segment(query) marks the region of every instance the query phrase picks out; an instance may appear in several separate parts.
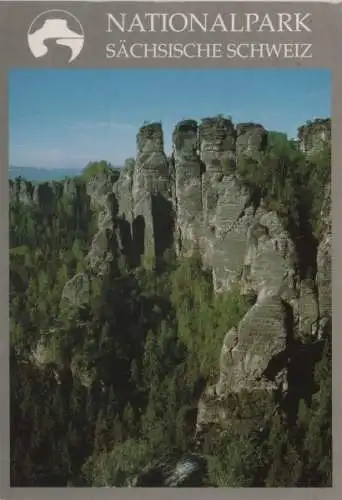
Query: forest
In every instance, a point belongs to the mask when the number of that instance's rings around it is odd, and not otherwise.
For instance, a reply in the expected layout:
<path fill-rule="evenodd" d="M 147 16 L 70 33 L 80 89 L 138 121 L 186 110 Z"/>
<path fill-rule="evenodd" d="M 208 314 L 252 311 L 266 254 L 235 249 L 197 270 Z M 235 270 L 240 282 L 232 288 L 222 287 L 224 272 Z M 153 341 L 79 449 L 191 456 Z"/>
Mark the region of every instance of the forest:
<path fill-rule="evenodd" d="M 206 464 L 194 484 L 177 484 L 177 486 L 284 487 L 326 487 L 332 485 L 331 362 L 331 330 L 325 332 L 312 371 L 313 384 L 295 402 L 277 394 L 267 395 L 268 410 L 261 425 L 256 416 L 254 425 L 226 431 L 209 427 L 198 439 L 195 431 L 198 400 L 204 387 L 218 377 L 220 352 L 225 333 L 241 320 L 250 307 L 248 299 L 235 290 L 219 294 L 214 293 L 211 273 L 202 267 L 200 254 L 187 258 L 165 251 L 162 267 L 126 266 L 124 259 L 113 259 L 109 273 L 92 279 L 90 304 L 76 309 L 61 299 L 65 285 L 75 274 L 87 272 L 86 258 L 95 230 L 96 220 L 86 189 L 87 180 L 99 170 L 112 168 L 103 162 L 89 164 L 75 181 L 78 188 L 74 197 L 67 196 L 56 181 L 55 191 L 60 193 L 52 204 L 26 204 L 18 197 L 11 197 L 9 226 L 10 236 L 10 336 L 11 486 L 159 486 L 156 477 L 131 483 L 149 464 L 170 463 L 178 457 L 197 456 Z M 275 133 L 262 157 L 239 162 L 236 173 L 241 183 L 254 192 L 259 191 L 270 209 L 275 210 L 292 233 L 311 242 L 314 253 L 321 233 L 321 212 L 325 187 L 331 180 L 331 153 L 329 144 L 310 158 L 299 151 L 297 145 L 281 134 Z M 238 405 L 248 410 L 253 421 L 264 394 L 237 394 Z M 19 190 L 20 183 L 33 187 L 28 181 L 19 178 L 9 181 L 11 190 Z M 301 341 L 308 350 L 313 340 L 309 338 Z M 224 175 L 232 175 L 228 165 Z"/>

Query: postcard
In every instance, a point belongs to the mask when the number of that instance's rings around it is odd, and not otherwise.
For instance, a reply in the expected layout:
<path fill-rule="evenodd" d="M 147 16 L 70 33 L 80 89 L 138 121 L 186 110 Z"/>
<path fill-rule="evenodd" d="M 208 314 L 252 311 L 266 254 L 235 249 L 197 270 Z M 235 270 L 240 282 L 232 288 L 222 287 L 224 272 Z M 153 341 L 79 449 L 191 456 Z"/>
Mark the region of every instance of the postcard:
<path fill-rule="evenodd" d="M 0 2 L 2 110 L 1 125 L 1 318 L 2 478 L 3 498 L 88 494 L 135 494 L 136 488 L 162 488 L 157 495 L 168 496 L 168 488 L 179 488 L 178 495 L 202 494 L 198 488 L 212 488 L 210 495 L 274 498 L 273 488 L 281 488 L 282 498 L 299 497 L 320 498 L 319 487 L 328 498 L 337 498 L 339 448 L 338 420 L 340 365 L 341 273 L 338 261 L 342 246 L 338 221 L 342 209 L 341 148 L 342 120 L 340 58 L 342 8 L 338 4 L 314 2 L 17 2 Z"/>

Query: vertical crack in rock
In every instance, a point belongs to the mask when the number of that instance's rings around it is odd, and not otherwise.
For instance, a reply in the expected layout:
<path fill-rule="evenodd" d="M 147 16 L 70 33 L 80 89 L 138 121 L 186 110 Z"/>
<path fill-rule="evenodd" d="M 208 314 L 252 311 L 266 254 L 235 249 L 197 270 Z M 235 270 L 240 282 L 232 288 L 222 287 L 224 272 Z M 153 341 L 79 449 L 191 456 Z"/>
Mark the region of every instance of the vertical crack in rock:
<path fill-rule="evenodd" d="M 267 140 L 267 131 L 259 124 L 245 123 L 234 126 L 230 119 L 219 117 L 203 119 L 199 126 L 195 120 L 183 120 L 176 125 L 172 135 L 173 149 L 170 159 L 165 156 L 163 133 L 160 122 L 144 125 L 137 134 L 137 157 L 126 162 L 115 184 L 104 172 L 89 180 L 85 187 L 96 218 L 96 231 L 86 260 L 90 270 L 97 275 L 103 275 L 118 257 L 123 254 L 130 267 L 155 264 L 166 250 L 175 247 L 178 254 L 189 255 L 198 250 L 205 265 L 212 270 L 214 288 L 216 292 L 227 291 L 238 285 L 241 293 L 255 297 L 255 302 L 240 322 L 227 332 L 223 342 L 219 364 L 219 379 L 204 392 L 200 401 L 197 422 L 198 429 L 211 422 L 229 421 L 228 399 L 244 390 L 270 392 L 288 388 L 288 362 L 294 339 L 301 341 L 308 337 L 321 340 L 331 318 L 331 187 L 327 186 L 321 214 L 321 229 L 317 246 L 312 250 L 314 263 L 307 271 L 302 269 L 305 248 L 298 247 L 297 234 L 285 228 L 278 214 L 268 208 L 262 198 L 254 197 L 241 181 L 239 162 L 248 158 L 260 163 Z M 11 203 L 18 201 L 28 204 L 40 204 L 47 213 L 53 213 L 53 201 L 58 195 L 59 185 L 46 183 L 37 187 L 20 180 L 10 185 Z M 91 286 L 86 274 L 78 273 L 65 285 L 64 296 L 77 303 L 87 300 Z M 72 199 L 78 196 L 82 186 L 71 180 L 63 184 L 63 192 Z M 324 132 L 316 125 L 321 140 L 328 140 L 329 132 Z"/>
<path fill-rule="evenodd" d="M 173 245 L 173 216 L 172 193 L 170 181 L 169 163 L 164 151 L 163 134 L 161 123 L 153 123 L 141 127 L 137 136 L 137 156 L 133 179 L 134 220 L 133 225 L 133 238 L 139 251 L 140 257 L 149 265 L 161 256 L 165 250 Z"/>
<path fill-rule="evenodd" d="M 213 265 L 215 243 L 220 227 L 216 217 L 218 204 L 221 192 L 220 187 L 225 175 L 231 175 L 235 170 L 235 139 L 236 133 L 231 120 L 222 117 L 204 118 L 199 126 L 200 159 L 204 166 L 204 170 L 202 186 L 203 210 L 203 222 L 202 247 L 204 262 L 211 266 Z"/>
<path fill-rule="evenodd" d="M 204 265 L 211 269 L 215 293 L 236 290 L 255 299 L 246 314 L 225 334 L 218 363 L 219 377 L 200 393 L 196 426 L 199 433 L 207 426 L 214 424 L 227 429 L 237 414 L 234 424 L 247 419 L 248 405 L 245 399 L 240 409 L 239 400 L 240 394 L 257 395 L 261 421 L 270 405 L 267 398 L 279 393 L 284 399 L 292 398 L 293 408 L 312 381 L 312 374 L 323 344 L 322 340 L 331 327 L 332 218 L 331 209 L 331 185 L 326 186 L 320 217 L 320 230 L 316 241 L 305 210 L 298 217 L 303 222 L 288 224 L 285 229 L 283 220 L 259 194 L 252 193 L 243 182 L 239 167 L 247 159 L 248 166 L 259 167 L 268 139 L 267 131 L 260 124 L 244 123 L 234 126 L 230 119 L 219 116 L 203 119 L 199 126 L 195 120 L 183 120 L 176 125 L 172 135 L 173 151 L 170 159 L 165 155 L 162 125 L 158 123 L 145 124 L 137 133 L 137 157 L 126 161 L 116 182 L 109 172 L 101 172 L 87 180 L 68 180 L 63 183 L 43 183 L 37 186 L 20 178 L 10 183 L 10 204 L 22 203 L 29 209 L 38 205 L 48 221 L 53 219 L 56 201 L 62 195 L 67 209 L 80 216 L 79 210 L 92 210 L 95 221 L 95 229 L 86 259 L 86 271 L 76 273 L 64 286 L 61 298 L 77 309 L 91 301 L 92 285 L 98 277 L 111 276 L 123 260 L 127 268 L 156 266 L 167 250 L 175 248 L 178 254 L 187 256 L 198 250 Z M 318 120 L 299 128 L 299 147 L 308 155 L 318 151 L 331 138 L 330 121 Z M 41 342 L 35 351 L 37 362 L 45 363 L 47 350 Z M 79 376 L 86 387 L 93 381 L 92 370 L 85 370 Z M 175 461 L 182 474 L 196 464 Z M 165 481 L 173 486 L 178 477 L 166 469 Z M 70 367 L 73 374 L 80 371 L 75 361 Z M 18 268 L 23 281 L 28 281 L 24 269 Z M 163 468 L 159 466 L 152 471 L 153 478 Z M 147 479 L 140 475 L 138 482 Z M 257 426 L 254 416 L 253 427 Z"/>
<path fill-rule="evenodd" d="M 140 263 L 136 253 L 136 246 L 133 237 L 133 231 L 132 227 L 134 218 L 133 182 L 134 171 L 135 167 L 135 159 L 130 158 L 125 161 L 124 168 L 121 170 L 119 178 L 114 187 L 114 191 L 118 201 L 117 233 L 120 244 L 120 249 L 121 253 L 125 258 L 129 268 L 134 267 Z"/>
<path fill-rule="evenodd" d="M 236 167 L 240 156 L 254 156 L 264 148 L 267 138 L 267 132 L 261 125 L 251 123 L 238 125 L 235 130 L 231 120 L 220 117 L 203 119 L 200 129 L 201 159 L 206 167 L 203 183 L 204 217 L 204 222 L 202 242 L 202 250 L 204 259 L 213 270 L 213 278 L 215 290 L 220 291 L 229 290 L 234 283 L 239 280 L 244 267 L 244 257 L 246 250 L 248 228 L 252 223 L 255 213 L 255 206 L 247 188 L 243 187 L 239 181 Z"/>
<path fill-rule="evenodd" d="M 92 241 L 91 247 L 86 260 L 92 272 L 100 277 L 108 274 L 113 263 L 116 264 L 118 248 L 118 243 L 115 231 L 115 223 L 118 210 L 118 202 L 114 193 L 111 173 L 109 172 L 101 172 L 95 175 L 88 180 L 86 185 L 87 193 L 91 200 L 91 204 L 94 211 L 97 215 L 97 231 Z"/>
<path fill-rule="evenodd" d="M 175 188 L 177 203 L 177 226 L 178 238 L 181 234 L 181 249 L 179 244 L 177 250 L 178 254 L 182 249 L 183 254 L 188 255 L 200 247 L 200 239 L 202 227 L 202 217 L 203 213 L 202 206 L 201 180 L 202 172 L 201 162 L 198 153 L 198 129 L 197 122 L 193 120 L 186 120 L 178 123 L 175 128 L 172 136 L 173 142 L 173 153 L 175 168 Z"/>

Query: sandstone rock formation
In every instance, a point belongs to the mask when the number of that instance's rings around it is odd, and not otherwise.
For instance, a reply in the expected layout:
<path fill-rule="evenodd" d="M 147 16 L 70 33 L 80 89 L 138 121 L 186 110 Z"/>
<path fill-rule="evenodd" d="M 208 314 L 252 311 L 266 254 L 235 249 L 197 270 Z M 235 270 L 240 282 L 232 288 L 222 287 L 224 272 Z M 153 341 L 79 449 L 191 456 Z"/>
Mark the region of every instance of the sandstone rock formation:
<path fill-rule="evenodd" d="M 140 250 L 140 255 L 148 260 L 159 257 L 172 242 L 172 211 L 169 163 L 164 151 L 163 136 L 162 128 L 160 122 L 142 126 L 137 136 L 137 156 L 134 170 L 132 190 L 134 220 L 133 221 L 133 238 Z"/>
<path fill-rule="evenodd" d="M 207 464 L 205 459 L 198 455 L 190 454 L 179 457 L 167 457 L 163 460 L 158 461 L 150 464 L 146 467 L 135 477 L 131 481 L 129 486 L 134 487 L 200 487 L 207 486 Z"/>
<path fill-rule="evenodd" d="M 195 251 L 199 251 L 204 266 L 211 269 L 215 291 L 220 292 L 238 287 L 242 293 L 254 296 L 256 301 L 242 321 L 226 334 L 221 352 L 219 381 L 202 396 L 199 407 L 198 427 L 212 418 L 222 421 L 220 414 L 228 397 L 243 390 L 269 392 L 279 389 L 286 390 L 287 382 L 286 366 L 294 337 L 301 339 L 308 337 L 319 339 L 324 335 L 324 329 L 331 318 L 331 192 L 328 186 L 321 216 L 322 226 L 317 252 L 317 271 L 302 277 L 299 272 L 300 263 L 296 243 L 275 211 L 268 210 L 261 199 L 252 199 L 250 192 L 242 183 L 237 165 L 246 158 L 260 161 L 261 153 L 267 145 L 267 132 L 261 124 L 245 123 L 235 126 L 230 119 L 218 117 L 204 119 L 200 124 L 193 120 L 183 120 L 176 125 L 173 134 L 173 149 L 170 159 L 165 155 L 162 125 L 158 123 L 144 125 L 137 133 L 137 158 L 128 160 L 116 180 L 104 172 L 86 181 L 86 189 L 94 216 L 94 234 L 86 260 L 87 274 L 74 276 L 65 286 L 63 297 L 78 308 L 87 298 L 89 276 L 105 275 L 123 258 L 129 267 L 155 265 L 166 250 L 172 249 L 179 255 L 189 255 Z M 11 200 L 19 199 L 24 203 L 44 203 L 51 213 L 58 186 L 44 185 L 35 190 L 30 183 L 19 181 L 11 184 Z M 321 120 L 306 125 L 299 130 L 302 151 L 310 153 L 330 139 L 330 121 Z M 64 194 L 72 199 L 78 196 L 80 185 L 71 180 L 62 183 Z"/>
<path fill-rule="evenodd" d="M 323 145 L 331 140 L 331 119 L 317 119 L 309 122 L 299 128 L 298 133 L 299 144 L 301 151 L 307 154 L 310 154 L 321 149 Z"/>
<path fill-rule="evenodd" d="M 177 220 L 176 227 L 177 234 L 176 239 L 178 253 L 186 254 L 198 248 L 202 225 L 202 218 L 203 212 L 201 187 L 202 179 L 202 167 L 198 151 L 198 127 L 196 121 L 188 120 L 177 124 L 173 133 L 173 157 L 175 172 L 175 194 L 176 216 Z"/>
<path fill-rule="evenodd" d="M 63 290 L 62 296 L 62 300 L 70 303 L 74 307 L 81 307 L 85 304 L 89 303 L 90 297 L 90 287 L 89 278 L 83 273 L 78 273 L 69 281 L 68 281 Z"/>
<path fill-rule="evenodd" d="M 236 144 L 236 150 L 237 156 L 244 155 L 253 156 L 264 149 L 266 145 L 267 141 L 267 132 L 263 126 L 259 124 L 251 123 L 242 123 L 237 125 L 236 130 L 237 135 Z"/>
<path fill-rule="evenodd" d="M 224 339 L 219 362 L 220 374 L 216 385 L 208 387 L 200 399 L 197 421 L 197 433 L 201 433 L 208 425 L 215 424 L 225 428 L 231 424 L 232 414 L 237 408 L 236 403 L 231 401 L 234 394 L 238 395 L 243 392 L 250 394 L 254 392 L 268 394 L 279 389 L 287 391 L 287 366 L 289 355 L 289 347 L 292 341 L 293 331 L 292 327 L 293 319 L 291 311 L 287 304 L 278 295 L 260 296 L 254 306 L 250 309 L 237 326 L 228 331 Z M 240 414 L 240 418 L 245 418 Z"/>
<path fill-rule="evenodd" d="M 18 178 L 10 182 L 9 198 L 11 203 L 15 203 L 17 201 L 25 205 L 29 205 L 33 203 L 33 198 L 34 188 L 31 182 L 25 180 L 21 178 Z"/>
<path fill-rule="evenodd" d="M 332 217 L 331 188 L 330 184 L 326 189 L 324 204 L 321 212 L 322 228 L 319 245 L 317 251 L 317 283 L 319 302 L 319 315 L 320 321 L 318 335 L 322 337 L 325 328 L 331 319 L 332 311 Z"/>

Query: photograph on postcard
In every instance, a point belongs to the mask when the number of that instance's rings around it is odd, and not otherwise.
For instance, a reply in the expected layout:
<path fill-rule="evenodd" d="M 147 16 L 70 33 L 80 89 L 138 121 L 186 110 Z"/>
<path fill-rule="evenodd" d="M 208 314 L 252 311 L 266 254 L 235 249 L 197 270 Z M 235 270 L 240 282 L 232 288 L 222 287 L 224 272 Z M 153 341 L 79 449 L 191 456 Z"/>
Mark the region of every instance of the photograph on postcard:
<path fill-rule="evenodd" d="M 129 69 L 103 70 L 13 69 L 8 76 L 9 106 L 10 368 L 11 486 L 308 487 L 326 487 L 332 484 L 331 333 L 331 71 L 322 69 Z"/>

